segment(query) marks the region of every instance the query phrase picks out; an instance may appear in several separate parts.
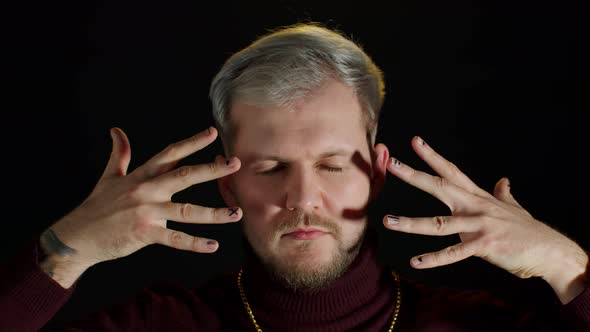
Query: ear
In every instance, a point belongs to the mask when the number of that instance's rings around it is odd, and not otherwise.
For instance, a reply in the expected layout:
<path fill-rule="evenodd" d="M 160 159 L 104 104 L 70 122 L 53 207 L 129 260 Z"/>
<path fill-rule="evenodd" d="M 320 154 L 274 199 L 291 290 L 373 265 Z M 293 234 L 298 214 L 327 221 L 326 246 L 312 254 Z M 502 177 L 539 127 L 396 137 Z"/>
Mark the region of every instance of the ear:
<path fill-rule="evenodd" d="M 232 187 L 231 174 L 217 179 L 218 188 L 224 201 L 226 206 L 233 207 L 239 206 L 235 197 Z"/>
<path fill-rule="evenodd" d="M 371 192 L 370 199 L 373 200 L 382 190 L 385 182 L 385 178 L 387 173 L 387 165 L 389 157 L 389 152 L 387 147 L 384 144 L 380 143 L 373 147 L 373 154 L 372 167 L 373 175 L 371 181 Z"/>
<path fill-rule="evenodd" d="M 230 174 L 223 177 L 217 179 L 218 189 L 226 206 L 231 207 L 235 207 L 239 206 L 239 205 L 233 191 L 232 178 L 231 178 L 233 174 Z M 215 162 L 221 162 L 219 160 L 224 158 L 218 154 L 215 159 Z"/>

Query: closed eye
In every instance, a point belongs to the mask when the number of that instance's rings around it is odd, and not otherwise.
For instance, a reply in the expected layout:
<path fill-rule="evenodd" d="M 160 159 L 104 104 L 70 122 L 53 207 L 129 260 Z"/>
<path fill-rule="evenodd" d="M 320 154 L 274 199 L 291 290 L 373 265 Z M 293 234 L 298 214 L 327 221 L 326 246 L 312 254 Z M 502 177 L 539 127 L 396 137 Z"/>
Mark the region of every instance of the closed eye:
<path fill-rule="evenodd" d="M 337 167 L 333 167 L 325 165 L 324 165 L 319 166 L 323 169 L 328 171 L 329 172 L 342 172 L 342 168 Z"/>
<path fill-rule="evenodd" d="M 258 174 L 265 175 L 269 175 L 275 173 L 282 170 L 286 168 L 286 165 L 282 164 L 277 164 L 277 165 L 273 167 L 270 169 L 264 171 L 258 172 Z"/>
<path fill-rule="evenodd" d="M 277 164 L 276 166 L 270 169 L 263 171 L 257 173 L 263 175 L 268 175 L 279 172 L 280 171 L 286 168 L 287 166 L 283 164 Z M 320 165 L 319 167 L 323 170 L 325 170 L 329 172 L 342 172 L 343 169 L 339 167 L 335 167 L 324 165 Z"/>

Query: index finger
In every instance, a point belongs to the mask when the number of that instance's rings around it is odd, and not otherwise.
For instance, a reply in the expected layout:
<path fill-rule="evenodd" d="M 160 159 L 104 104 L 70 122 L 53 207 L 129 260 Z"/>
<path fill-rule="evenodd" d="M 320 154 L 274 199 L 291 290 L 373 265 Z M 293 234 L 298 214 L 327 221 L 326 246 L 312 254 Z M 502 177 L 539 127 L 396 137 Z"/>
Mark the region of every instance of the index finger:
<path fill-rule="evenodd" d="M 435 172 L 452 183 L 474 194 L 486 197 L 492 196 L 490 194 L 478 186 L 454 164 L 443 157 L 430 146 L 419 136 L 415 136 L 412 140 L 412 147 L 421 159 L 425 161 Z"/>
<path fill-rule="evenodd" d="M 188 166 L 184 166 L 159 176 L 149 181 L 149 186 L 152 186 L 154 191 L 164 193 L 167 199 L 175 193 L 194 185 L 216 179 L 233 173 L 239 170 L 241 166 L 241 161 L 236 157 L 232 157 L 228 159 L 218 158 L 213 162 L 203 164 Z"/>
<path fill-rule="evenodd" d="M 390 172 L 407 183 L 432 195 L 447 205 L 453 212 L 457 210 L 458 202 L 466 202 L 473 197 L 469 193 L 442 177 L 435 176 L 416 170 L 409 166 L 392 157 L 390 157 L 387 167 Z"/>
<path fill-rule="evenodd" d="M 212 143 L 217 138 L 217 131 L 214 127 L 210 127 L 193 136 L 169 145 L 163 150 L 154 156 L 145 163 L 136 169 L 133 174 L 143 179 L 149 179 L 167 172 L 175 167 L 180 160 L 202 149 Z"/>

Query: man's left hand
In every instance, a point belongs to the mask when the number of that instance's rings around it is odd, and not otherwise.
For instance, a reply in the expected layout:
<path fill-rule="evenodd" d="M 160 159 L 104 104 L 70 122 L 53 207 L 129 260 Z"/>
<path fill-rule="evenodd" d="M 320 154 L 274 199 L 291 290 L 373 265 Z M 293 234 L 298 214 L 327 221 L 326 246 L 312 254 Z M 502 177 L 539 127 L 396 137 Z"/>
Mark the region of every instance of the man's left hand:
<path fill-rule="evenodd" d="M 440 236 L 456 234 L 460 236 L 461 242 L 436 252 L 427 253 L 411 258 L 411 265 L 415 268 L 430 268 L 454 263 L 472 256 L 477 256 L 521 278 L 541 277 L 550 284 L 562 302 L 566 303 L 582 292 L 587 286 L 585 278 L 589 260 L 588 254 L 574 241 L 535 218 L 520 205 L 512 196 L 508 179 L 504 177 L 497 182 L 492 195 L 479 187 L 454 165 L 436 152 L 419 137 L 413 137 L 412 146 L 415 151 L 439 176 L 435 176 L 414 169 L 394 158 L 390 158 L 387 167 L 390 172 L 402 180 L 434 196 L 448 206 L 451 212 L 451 216 L 419 217 L 413 218 L 389 215 L 384 217 L 384 225 L 391 230 L 417 234 Z"/>

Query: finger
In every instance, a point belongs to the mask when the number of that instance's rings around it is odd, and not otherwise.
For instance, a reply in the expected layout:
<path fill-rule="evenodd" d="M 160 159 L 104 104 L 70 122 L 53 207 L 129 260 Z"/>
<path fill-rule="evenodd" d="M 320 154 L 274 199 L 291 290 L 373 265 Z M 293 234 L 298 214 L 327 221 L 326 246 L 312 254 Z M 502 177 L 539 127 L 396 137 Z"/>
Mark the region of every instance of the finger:
<path fill-rule="evenodd" d="M 425 235 L 442 236 L 467 232 L 478 232 L 481 228 L 477 217 L 447 216 L 424 217 L 414 218 L 386 215 L 383 220 L 385 227 L 389 229 L 406 233 L 418 234 Z"/>
<path fill-rule="evenodd" d="M 442 250 L 413 257 L 410 261 L 410 265 L 415 268 L 419 269 L 432 268 L 452 264 L 470 257 L 476 254 L 475 247 L 477 246 L 472 242 L 462 242 L 448 247 Z"/>
<path fill-rule="evenodd" d="M 133 173 L 136 176 L 142 179 L 150 179 L 154 177 L 167 172 L 175 167 L 180 160 L 202 149 L 212 143 L 217 138 L 217 130 L 213 127 L 209 127 L 209 128 L 181 141 L 171 144 L 162 151 L 154 156 L 144 164 L 136 169 Z"/>
<path fill-rule="evenodd" d="M 201 183 L 225 176 L 238 171 L 241 166 L 240 161 L 236 156 L 224 161 L 219 159 L 211 163 L 181 167 L 161 175 L 149 182 L 149 186 L 153 186 L 156 192 L 160 192 L 165 194 L 167 198 L 178 192 L 196 184 Z"/>
<path fill-rule="evenodd" d="M 444 177 L 433 176 L 424 172 L 418 171 L 390 156 L 390 160 L 387 168 L 391 173 L 407 183 L 432 195 L 440 200 L 448 206 L 453 212 L 457 210 L 459 203 L 467 204 L 472 200 L 473 196 L 465 191 L 465 190 L 451 183 Z"/>
<path fill-rule="evenodd" d="M 490 197 L 491 195 L 487 192 L 479 187 L 454 164 L 443 157 L 439 154 L 431 147 L 419 136 L 415 136 L 412 140 L 412 144 L 413 148 L 418 155 L 423 160 L 438 174 L 442 177 L 447 179 L 450 182 L 462 188 L 468 192 L 484 197 Z"/>
<path fill-rule="evenodd" d="M 163 219 L 187 223 L 217 224 L 234 222 L 238 221 L 242 218 L 243 214 L 242 210 L 238 207 L 220 208 L 212 208 L 186 203 L 180 203 L 166 202 L 168 203 L 163 203 L 158 206 L 158 219 Z"/>
<path fill-rule="evenodd" d="M 504 177 L 499 180 L 496 184 L 494 188 L 494 197 L 503 202 L 519 208 L 525 210 L 517 200 L 512 196 L 510 189 L 510 183 L 509 179 Z M 526 213 L 529 215 L 528 210 Z"/>
<path fill-rule="evenodd" d="M 515 205 L 520 206 L 520 205 L 512 196 L 510 192 L 510 183 L 508 179 L 509 178 L 502 178 L 495 184 L 494 191 L 494 197 L 503 202 Z"/>
<path fill-rule="evenodd" d="M 182 250 L 185 250 L 202 253 L 211 253 L 216 251 L 219 245 L 217 241 L 210 239 L 192 236 L 182 232 L 165 228 L 154 226 L 149 231 L 152 243 L 156 243 Z"/>
<path fill-rule="evenodd" d="M 129 141 L 125 133 L 120 128 L 111 128 L 110 133 L 112 141 L 112 151 L 108 162 L 102 175 L 104 177 L 123 176 L 127 174 L 127 170 L 130 162 L 131 152 Z"/>

